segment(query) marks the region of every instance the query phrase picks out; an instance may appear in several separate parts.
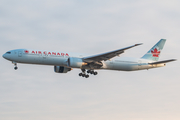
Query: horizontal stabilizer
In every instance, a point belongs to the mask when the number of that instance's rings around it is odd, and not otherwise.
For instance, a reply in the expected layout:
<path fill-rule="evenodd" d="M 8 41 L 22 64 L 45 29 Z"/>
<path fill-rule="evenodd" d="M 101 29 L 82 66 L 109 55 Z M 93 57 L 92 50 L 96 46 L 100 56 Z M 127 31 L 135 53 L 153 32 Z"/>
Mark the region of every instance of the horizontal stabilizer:
<path fill-rule="evenodd" d="M 169 59 L 171 60 L 157 61 L 159 62 L 147 63 L 151 65 L 157 64 L 161 64 L 169 62 L 176 61 L 176 59 Z"/>

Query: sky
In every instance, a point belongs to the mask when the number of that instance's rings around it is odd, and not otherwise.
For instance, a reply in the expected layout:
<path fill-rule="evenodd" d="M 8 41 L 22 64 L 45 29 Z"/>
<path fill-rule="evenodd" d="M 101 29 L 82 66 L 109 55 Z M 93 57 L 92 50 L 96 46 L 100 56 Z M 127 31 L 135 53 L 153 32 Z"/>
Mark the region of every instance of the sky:
<path fill-rule="evenodd" d="M 9 50 L 21 48 L 46 50 L 72 52 L 92 54 L 96 54 L 126 47 L 138 43 L 143 43 L 143 45 L 133 48 L 125 52 L 121 57 L 141 57 L 155 44 L 162 38 L 167 39 L 166 43 L 161 55 L 160 60 L 173 59 L 179 59 L 180 43 L 179 39 L 180 23 L 180 1 L 176 0 L 106 0 L 36 0 L 1 0 L 0 9 L 0 56 Z M 81 72 L 78 68 L 66 74 L 62 74 L 54 73 L 53 66 L 18 64 L 18 69 L 16 72 L 12 63 L 0 57 L 0 61 L 1 65 L 0 70 L 0 120 L 70 120 L 150 120 L 180 120 L 180 86 L 179 61 L 168 63 L 166 67 L 140 71 L 129 72 L 119 71 L 99 70 L 97 76 L 91 76 L 87 79 L 77 76 Z"/>

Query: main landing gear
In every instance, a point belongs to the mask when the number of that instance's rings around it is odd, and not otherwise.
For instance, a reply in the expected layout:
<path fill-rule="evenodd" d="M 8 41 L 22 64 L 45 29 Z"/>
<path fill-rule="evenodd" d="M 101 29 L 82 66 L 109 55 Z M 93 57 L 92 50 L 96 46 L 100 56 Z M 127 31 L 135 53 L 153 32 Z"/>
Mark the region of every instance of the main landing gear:
<path fill-rule="evenodd" d="M 97 72 L 92 70 L 89 70 L 86 72 L 94 75 L 95 75 L 99 74 Z"/>
<path fill-rule="evenodd" d="M 78 73 L 80 74 L 78 75 L 86 78 L 90 77 L 89 76 L 87 73 L 95 75 L 99 74 L 95 71 L 93 70 L 88 70 L 86 74 L 86 70 L 85 69 L 81 69 L 82 71 L 82 73 Z"/>
<path fill-rule="evenodd" d="M 13 63 L 15 67 L 14 68 L 16 71 L 18 69 L 17 64 L 16 62 L 11 62 Z"/>
<path fill-rule="evenodd" d="M 79 77 L 80 76 L 87 78 L 90 76 L 88 75 L 83 73 L 79 73 Z"/>

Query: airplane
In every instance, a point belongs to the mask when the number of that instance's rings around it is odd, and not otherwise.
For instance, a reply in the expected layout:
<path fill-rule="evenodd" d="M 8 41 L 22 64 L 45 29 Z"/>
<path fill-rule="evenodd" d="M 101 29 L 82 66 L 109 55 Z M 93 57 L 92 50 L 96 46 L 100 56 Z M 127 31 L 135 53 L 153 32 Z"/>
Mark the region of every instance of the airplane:
<path fill-rule="evenodd" d="M 90 56 L 83 54 L 72 53 L 66 52 L 51 51 L 41 50 L 23 49 L 19 49 L 11 50 L 3 54 L 3 58 L 8 59 L 6 60 L 12 61 L 15 67 L 14 68 L 16 71 L 18 68 L 16 63 L 32 64 L 45 65 L 49 65 L 54 66 L 54 72 L 59 73 L 66 73 L 72 70 L 72 68 L 76 68 L 81 69 L 82 72 L 78 75 L 83 77 L 88 78 L 90 74 L 97 75 L 98 73 L 99 72 L 93 70 L 107 69 L 106 70 L 128 71 L 133 71 L 149 69 L 161 67 L 163 67 L 169 62 L 175 61 L 177 59 L 172 59 L 160 61 L 158 61 L 161 52 L 163 48 L 166 41 L 166 39 L 161 39 L 158 43 L 153 46 L 143 57 L 139 58 L 120 57 L 120 54 L 124 53 L 127 50 L 134 47 L 138 46 L 142 44 L 137 44 L 127 47 L 108 52 L 100 54 L 98 54 Z"/>

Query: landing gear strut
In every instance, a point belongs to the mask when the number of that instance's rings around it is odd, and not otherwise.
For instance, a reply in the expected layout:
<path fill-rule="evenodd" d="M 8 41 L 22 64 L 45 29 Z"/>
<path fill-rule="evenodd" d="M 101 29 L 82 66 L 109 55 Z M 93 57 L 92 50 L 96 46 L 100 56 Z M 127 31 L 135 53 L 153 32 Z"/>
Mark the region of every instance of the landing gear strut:
<path fill-rule="evenodd" d="M 13 61 L 12 63 L 13 63 L 15 67 L 14 68 L 16 71 L 18 69 L 17 64 L 17 63 Z"/>
<path fill-rule="evenodd" d="M 82 71 L 82 73 L 79 73 L 79 77 L 80 76 L 87 78 L 90 76 L 87 74 L 88 73 L 93 74 L 93 75 L 97 75 L 98 73 L 96 71 L 92 70 L 88 70 L 87 73 L 86 72 L 86 70 L 85 69 L 81 69 Z"/>

